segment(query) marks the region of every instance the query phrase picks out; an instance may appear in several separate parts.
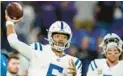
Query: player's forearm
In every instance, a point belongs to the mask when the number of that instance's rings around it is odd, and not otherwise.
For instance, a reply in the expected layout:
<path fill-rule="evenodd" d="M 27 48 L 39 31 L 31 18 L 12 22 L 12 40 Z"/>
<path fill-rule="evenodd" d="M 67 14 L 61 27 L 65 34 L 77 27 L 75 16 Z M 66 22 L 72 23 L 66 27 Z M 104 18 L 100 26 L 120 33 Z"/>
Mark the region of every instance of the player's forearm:
<path fill-rule="evenodd" d="M 22 54 L 23 55 L 29 59 L 30 59 L 32 55 L 31 56 L 32 53 L 31 48 L 26 44 L 18 40 L 14 27 L 14 24 L 10 22 L 11 23 L 6 23 L 7 33 L 7 38 L 10 45 L 12 47 Z M 29 56 L 29 54 L 30 54 L 30 55 Z"/>
<path fill-rule="evenodd" d="M 6 24 L 7 32 L 7 36 L 9 36 L 11 34 L 15 33 L 14 24 L 13 22 L 9 21 L 7 21 Z"/>

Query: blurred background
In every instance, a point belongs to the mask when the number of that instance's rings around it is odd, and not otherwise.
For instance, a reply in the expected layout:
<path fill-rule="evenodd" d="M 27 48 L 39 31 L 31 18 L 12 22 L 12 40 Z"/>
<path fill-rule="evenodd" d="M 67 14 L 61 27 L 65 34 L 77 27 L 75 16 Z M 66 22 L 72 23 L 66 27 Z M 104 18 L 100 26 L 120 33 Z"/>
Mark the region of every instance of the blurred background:
<path fill-rule="evenodd" d="M 17 3 L 19 3 L 23 6 L 24 14 L 24 16 L 21 22 L 15 26 L 18 37 L 20 40 L 28 44 L 30 44 L 33 42 L 39 42 L 43 44 L 47 44 L 48 42 L 43 38 L 47 38 L 47 33 L 46 29 L 48 29 L 52 23 L 58 20 L 61 20 L 67 22 L 70 26 L 72 30 L 73 34 L 73 36 L 70 48 L 65 51 L 67 53 L 73 56 L 77 57 L 81 60 L 83 65 L 82 76 L 86 76 L 86 73 L 88 69 L 89 62 L 96 58 L 101 58 L 105 57 L 101 54 L 101 49 L 98 47 L 103 38 L 106 34 L 111 32 L 114 33 L 118 34 L 122 39 L 123 41 L 123 1 L 21 1 Z M 5 17 L 4 19 L 5 11 L 4 13 L 6 6 L 10 3 L 12 3 L 9 1 L 2 1 L 1 4 L 1 36 L 1 52 L 5 54 L 9 55 L 9 53 L 13 53 L 13 52 L 17 54 L 17 52 L 9 46 L 7 39 L 6 33 L 5 22 Z M 28 66 L 28 62 L 23 56 L 19 55 L 20 57 L 21 65 L 20 70 L 21 68 L 20 73 L 24 72 L 22 71 L 27 71 Z M 123 59 L 123 56 L 121 56 L 121 59 Z"/>

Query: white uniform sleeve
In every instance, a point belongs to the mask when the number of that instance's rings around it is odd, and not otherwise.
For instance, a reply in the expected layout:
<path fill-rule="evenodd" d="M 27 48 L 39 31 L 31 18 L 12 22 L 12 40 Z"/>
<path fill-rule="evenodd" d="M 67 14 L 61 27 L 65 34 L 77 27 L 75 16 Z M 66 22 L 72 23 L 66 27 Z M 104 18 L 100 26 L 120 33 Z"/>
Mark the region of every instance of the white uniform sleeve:
<path fill-rule="evenodd" d="M 10 34 L 7 38 L 10 45 L 12 47 L 15 49 L 24 56 L 28 59 L 30 60 L 32 56 L 32 52 L 33 52 L 31 47 L 28 45 L 18 40 L 17 36 L 14 32 L 13 34 Z"/>
<path fill-rule="evenodd" d="M 79 68 L 77 70 L 77 75 L 75 76 L 81 76 L 82 74 L 82 63 Z"/>
<path fill-rule="evenodd" d="M 98 76 L 97 70 L 97 66 L 95 62 L 96 61 L 92 61 L 89 65 L 88 72 L 87 71 L 87 76 Z"/>
<path fill-rule="evenodd" d="M 81 61 L 77 58 L 75 62 L 76 70 L 77 73 L 76 76 L 81 76 L 82 74 L 82 65 Z"/>

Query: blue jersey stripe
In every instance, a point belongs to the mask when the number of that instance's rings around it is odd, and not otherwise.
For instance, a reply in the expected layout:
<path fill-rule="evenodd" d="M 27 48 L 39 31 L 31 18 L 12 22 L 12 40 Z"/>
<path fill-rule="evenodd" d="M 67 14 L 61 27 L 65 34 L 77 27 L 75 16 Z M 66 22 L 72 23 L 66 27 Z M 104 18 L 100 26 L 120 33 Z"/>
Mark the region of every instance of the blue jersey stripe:
<path fill-rule="evenodd" d="M 94 67 L 93 69 L 92 62 L 90 65 L 93 71 L 94 71 Z"/>
<path fill-rule="evenodd" d="M 42 45 L 40 44 L 39 43 L 40 47 L 40 51 L 42 51 Z"/>
<path fill-rule="evenodd" d="M 63 22 L 61 20 L 61 30 L 63 30 Z"/>
<path fill-rule="evenodd" d="M 36 42 L 35 44 L 35 50 L 39 49 L 38 48 L 38 46 Z"/>
<path fill-rule="evenodd" d="M 79 62 L 79 59 L 77 59 L 76 63 L 75 61 L 75 65 L 76 67 Z"/>
<path fill-rule="evenodd" d="M 79 70 L 82 64 L 80 63 L 78 67 Z"/>
<path fill-rule="evenodd" d="M 97 69 L 97 66 L 95 60 L 94 61 L 94 65 Z"/>

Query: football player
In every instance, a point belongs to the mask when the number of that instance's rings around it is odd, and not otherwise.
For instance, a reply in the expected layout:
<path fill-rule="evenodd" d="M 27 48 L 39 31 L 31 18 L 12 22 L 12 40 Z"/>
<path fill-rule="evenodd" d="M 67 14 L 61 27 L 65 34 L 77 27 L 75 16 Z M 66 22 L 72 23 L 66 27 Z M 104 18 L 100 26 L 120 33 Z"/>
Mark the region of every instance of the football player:
<path fill-rule="evenodd" d="M 18 74 L 20 64 L 20 60 L 18 56 L 15 54 L 11 54 L 10 56 L 9 54 L 8 61 L 8 65 L 7 76 L 17 76 Z"/>
<path fill-rule="evenodd" d="M 82 65 L 80 60 L 78 58 L 70 56 L 70 55 L 65 54 L 64 50 L 69 47 L 71 41 L 72 35 L 71 29 L 70 28 L 68 24 L 63 21 L 57 21 L 52 24 L 48 31 L 48 39 L 49 43 L 48 45 L 44 45 L 40 43 L 36 42 L 32 43 L 31 46 L 28 45 L 18 40 L 17 35 L 14 28 L 15 24 L 13 24 L 19 22 L 22 18 L 18 19 L 20 20 L 15 20 L 9 19 L 11 18 L 7 15 L 7 11 L 6 13 L 6 19 L 7 37 L 8 41 L 11 47 L 15 48 L 17 50 L 29 60 L 30 64 L 28 72 L 28 76 L 70 76 L 81 76 L 81 69 Z"/>
<path fill-rule="evenodd" d="M 102 48 L 103 52 L 103 54 L 104 54 L 106 58 L 102 59 L 96 59 L 91 62 L 89 66 L 89 70 L 88 71 L 87 76 L 123 76 L 123 70 L 122 72 L 123 64 L 123 60 L 119 60 L 119 58 L 123 49 L 122 50 L 123 43 L 119 36 L 114 33 L 110 33 L 106 35 L 103 40 L 100 46 Z"/>

